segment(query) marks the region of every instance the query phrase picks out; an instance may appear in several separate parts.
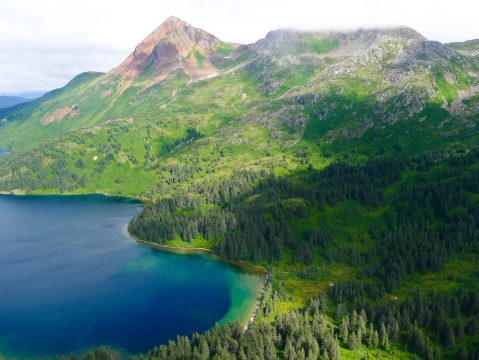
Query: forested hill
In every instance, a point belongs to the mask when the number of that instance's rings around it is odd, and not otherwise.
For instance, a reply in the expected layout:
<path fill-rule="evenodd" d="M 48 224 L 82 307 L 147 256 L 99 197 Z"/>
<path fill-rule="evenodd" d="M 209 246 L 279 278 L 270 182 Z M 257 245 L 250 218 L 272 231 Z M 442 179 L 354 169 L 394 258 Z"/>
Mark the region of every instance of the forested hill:
<path fill-rule="evenodd" d="M 173 17 L 147 36 L 124 62 L 108 73 L 83 73 L 64 87 L 30 103 L 0 111 L 0 147 L 9 151 L 0 158 L 0 191 L 40 193 L 102 193 L 138 196 L 151 202 L 129 225 L 129 231 L 139 238 L 167 245 L 211 248 L 226 257 L 260 264 L 268 269 L 270 276 L 266 297 L 254 325 L 245 334 L 236 324 L 212 329 L 209 333 L 176 340 L 149 352 L 147 359 L 339 359 L 378 358 L 479 359 L 479 222 L 479 63 L 474 42 L 447 44 L 430 41 L 410 28 L 368 29 L 346 32 L 304 32 L 278 29 L 250 46 L 229 43 Z"/>

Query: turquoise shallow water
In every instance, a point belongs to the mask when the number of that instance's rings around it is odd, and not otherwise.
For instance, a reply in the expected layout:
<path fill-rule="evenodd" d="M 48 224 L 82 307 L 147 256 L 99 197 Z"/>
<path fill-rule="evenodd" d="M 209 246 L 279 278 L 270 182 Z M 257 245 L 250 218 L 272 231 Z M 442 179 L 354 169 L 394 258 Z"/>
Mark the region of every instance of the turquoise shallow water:
<path fill-rule="evenodd" d="M 0 355 L 19 358 L 43 356 L 82 351 L 106 344 L 130 353 L 143 352 L 178 335 L 189 335 L 206 330 L 222 320 L 234 320 L 250 308 L 261 280 L 259 276 L 246 273 L 235 267 L 205 254 L 183 255 L 155 250 L 139 244 L 126 235 L 126 225 L 129 219 L 140 210 L 141 204 L 133 200 L 96 196 L 68 196 L 30 197 L 0 196 Z"/>

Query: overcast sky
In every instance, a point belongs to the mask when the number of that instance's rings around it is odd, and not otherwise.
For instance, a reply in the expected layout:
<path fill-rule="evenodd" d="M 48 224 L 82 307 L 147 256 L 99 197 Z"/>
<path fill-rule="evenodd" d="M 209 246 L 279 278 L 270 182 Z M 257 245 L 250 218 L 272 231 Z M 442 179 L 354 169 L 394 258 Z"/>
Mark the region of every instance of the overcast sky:
<path fill-rule="evenodd" d="M 243 0 L 239 1 L 227 0 L 9 0 L 0 0 L 0 94 L 12 94 L 24 91 L 48 90 L 62 86 L 76 74 L 88 70 L 107 71 L 121 62 L 145 36 L 153 30 L 168 16 L 173 15 L 214 34 L 224 41 L 250 43 L 262 38 L 270 30 L 279 28 L 318 29 L 352 29 L 360 27 L 410 26 L 430 39 L 443 42 L 458 41 L 479 38 L 479 0 L 395 0 Z"/>

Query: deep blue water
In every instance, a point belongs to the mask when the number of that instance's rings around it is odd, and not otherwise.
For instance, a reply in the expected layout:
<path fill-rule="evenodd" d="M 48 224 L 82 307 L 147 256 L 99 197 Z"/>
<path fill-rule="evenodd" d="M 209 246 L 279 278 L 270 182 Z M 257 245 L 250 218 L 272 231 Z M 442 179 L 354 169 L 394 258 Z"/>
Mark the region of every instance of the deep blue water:
<path fill-rule="evenodd" d="M 131 200 L 99 196 L 47 197 L 30 197 L 0 196 L 0 353 L 8 357 L 33 357 L 83 351 L 104 344 L 132 353 L 143 352 L 178 335 L 189 335 L 206 330 L 222 319 L 237 316 L 250 307 L 260 280 L 258 276 L 247 274 L 228 264 L 204 254 L 179 255 L 142 246 L 127 236 L 126 225 L 129 219 L 140 210 L 141 204 Z"/>

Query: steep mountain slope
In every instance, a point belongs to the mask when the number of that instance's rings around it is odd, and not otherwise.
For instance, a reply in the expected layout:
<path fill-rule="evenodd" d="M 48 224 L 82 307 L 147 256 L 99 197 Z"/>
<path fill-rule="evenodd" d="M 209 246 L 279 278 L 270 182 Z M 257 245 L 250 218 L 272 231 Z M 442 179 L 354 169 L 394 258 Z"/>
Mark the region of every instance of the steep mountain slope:
<path fill-rule="evenodd" d="M 111 72 L 112 76 L 118 75 L 127 79 L 134 79 L 139 77 L 147 68 L 156 79 L 162 79 L 169 75 L 173 70 L 182 69 L 194 79 L 217 74 L 215 69 L 211 62 L 211 58 L 215 53 L 218 46 L 222 42 L 214 36 L 201 29 L 195 28 L 175 17 L 170 17 L 136 47 L 133 53 L 121 64 Z"/>

